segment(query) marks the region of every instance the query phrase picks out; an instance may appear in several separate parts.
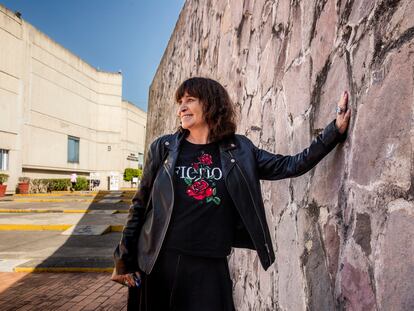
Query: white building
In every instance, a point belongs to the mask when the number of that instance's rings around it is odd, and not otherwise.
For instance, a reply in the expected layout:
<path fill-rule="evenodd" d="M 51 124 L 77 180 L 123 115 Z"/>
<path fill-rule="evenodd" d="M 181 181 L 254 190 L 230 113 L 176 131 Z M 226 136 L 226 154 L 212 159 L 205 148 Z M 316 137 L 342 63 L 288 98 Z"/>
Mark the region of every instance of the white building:
<path fill-rule="evenodd" d="M 13 193 L 19 177 L 24 176 L 35 178 L 69 178 L 71 173 L 87 177 L 91 174 L 99 175 L 101 182 L 100 189 L 108 189 L 108 175 L 118 174 L 120 182 L 119 187 L 130 185 L 122 183 L 122 175 L 125 168 L 130 167 L 136 168 L 143 157 L 145 138 L 146 113 L 129 102 L 122 100 L 122 75 L 118 73 L 103 72 L 91 66 L 17 16 L 11 11 L 0 5 L 0 172 L 9 174 L 7 193 Z"/>

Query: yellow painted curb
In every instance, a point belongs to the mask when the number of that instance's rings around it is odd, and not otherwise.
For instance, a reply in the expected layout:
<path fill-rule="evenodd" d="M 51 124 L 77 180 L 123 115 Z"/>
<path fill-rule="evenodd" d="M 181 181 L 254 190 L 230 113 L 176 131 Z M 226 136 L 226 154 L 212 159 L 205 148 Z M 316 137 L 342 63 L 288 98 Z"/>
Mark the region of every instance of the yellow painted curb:
<path fill-rule="evenodd" d="M 112 232 L 122 232 L 124 227 L 123 225 L 112 225 L 111 224 L 110 229 L 109 231 Z"/>
<path fill-rule="evenodd" d="M 69 225 L 65 224 L 59 225 L 47 225 L 25 224 L 0 224 L 0 231 L 64 231 L 68 229 L 73 226 L 76 226 L 76 224 Z M 104 233 L 111 232 L 122 232 L 124 226 L 122 225 L 110 225 L 109 230 Z"/>
<path fill-rule="evenodd" d="M 63 202 L 66 200 L 62 199 L 14 199 L 14 202 L 21 202 L 25 203 L 36 202 Z"/>
<path fill-rule="evenodd" d="M 3 213 L 77 213 L 86 214 L 97 210 L 84 210 L 86 209 L 80 210 L 71 210 L 51 209 L 0 209 L 0 214 Z M 121 214 L 128 213 L 128 210 L 115 210 L 115 214 Z"/>
<path fill-rule="evenodd" d="M 46 225 L 26 224 L 0 224 L 0 231 L 64 231 L 73 226 L 74 225 L 61 224 L 63 225 Z"/>
<path fill-rule="evenodd" d="M 12 270 L 15 272 L 27 272 L 31 273 L 36 272 L 93 272 L 97 273 L 102 272 L 107 272 L 112 273 L 114 268 L 112 267 L 103 268 L 83 267 L 16 267 Z"/>
<path fill-rule="evenodd" d="M 0 209 L 0 213 L 58 213 L 63 212 L 60 210 L 56 210 L 38 209 Z"/>
<path fill-rule="evenodd" d="M 92 202 L 96 203 L 96 202 L 100 203 L 98 202 L 106 198 L 101 198 L 81 199 L 73 199 L 69 198 L 65 199 L 35 199 L 37 198 L 31 199 L 22 199 L 18 198 L 13 200 L 15 202 L 27 203 L 40 202 Z M 132 199 L 120 199 L 120 202 L 125 203 L 131 203 Z M 115 203 L 108 203 L 111 204 L 117 204 Z"/>
<path fill-rule="evenodd" d="M 81 196 L 79 197 L 88 196 L 93 197 L 97 195 L 98 195 L 97 191 L 96 193 L 90 193 L 86 194 L 78 193 L 41 193 L 23 194 L 14 194 L 15 197 L 42 197 L 46 196 L 51 197 L 60 197 L 65 196 L 63 197 L 72 196 Z"/>
<path fill-rule="evenodd" d="M 93 199 L 15 199 L 12 201 L 17 202 L 29 203 L 34 202 L 91 202 L 95 200 Z"/>

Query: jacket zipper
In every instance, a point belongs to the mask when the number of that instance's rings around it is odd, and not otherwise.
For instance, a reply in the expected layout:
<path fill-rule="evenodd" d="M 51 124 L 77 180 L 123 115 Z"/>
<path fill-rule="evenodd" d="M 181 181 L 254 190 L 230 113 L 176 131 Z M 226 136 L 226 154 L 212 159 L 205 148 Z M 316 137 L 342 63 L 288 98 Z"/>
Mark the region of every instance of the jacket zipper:
<path fill-rule="evenodd" d="M 268 245 L 265 233 L 264 226 L 260 217 L 259 216 L 255 202 L 253 198 L 249 184 L 244 174 L 238 164 L 238 162 L 237 161 L 235 165 L 236 165 L 244 180 L 247 186 L 249 193 L 250 196 L 254 206 L 254 209 L 259 220 L 261 227 L 265 243 L 265 247 L 267 251 L 267 254 L 269 259 L 269 263 L 272 261 L 270 257 L 270 252 L 269 245 Z M 231 152 L 229 150 L 229 152 L 233 159 L 234 158 Z"/>
<path fill-rule="evenodd" d="M 172 192 L 172 203 L 170 207 L 170 211 L 166 224 L 162 233 L 161 240 L 158 247 L 157 247 L 155 255 L 152 262 L 148 273 L 150 273 L 152 270 L 156 260 L 157 259 L 162 245 L 165 237 L 165 235 L 169 225 L 172 213 L 173 203 L 174 205 L 174 190 L 171 176 L 165 164 L 163 166 L 169 178 L 171 186 Z"/>

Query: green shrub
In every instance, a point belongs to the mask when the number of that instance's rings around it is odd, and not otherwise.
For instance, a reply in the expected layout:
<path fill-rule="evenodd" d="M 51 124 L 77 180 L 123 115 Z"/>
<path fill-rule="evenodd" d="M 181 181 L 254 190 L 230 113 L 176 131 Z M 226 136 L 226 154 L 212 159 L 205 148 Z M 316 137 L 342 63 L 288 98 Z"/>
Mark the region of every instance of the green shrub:
<path fill-rule="evenodd" d="M 65 179 L 61 178 L 63 179 L 31 179 L 30 182 L 30 192 L 33 193 L 45 193 L 49 191 L 67 191 L 71 185 L 70 179 Z"/>
<path fill-rule="evenodd" d="M 18 180 L 19 183 L 28 183 L 30 182 L 30 178 L 28 177 L 19 177 Z"/>
<path fill-rule="evenodd" d="M 29 193 L 46 193 L 47 191 L 47 184 L 43 183 L 43 179 L 32 179 L 30 180 Z"/>
<path fill-rule="evenodd" d="M 44 179 L 48 187 L 49 191 L 67 191 L 68 189 L 71 185 L 70 179 Z"/>
<path fill-rule="evenodd" d="M 87 178 L 83 177 L 77 177 L 77 181 L 75 187 L 74 186 L 75 191 L 84 191 L 89 190 L 89 182 Z"/>
<path fill-rule="evenodd" d="M 2 184 L 6 182 L 7 182 L 9 175 L 2 173 L 0 175 L 0 184 Z"/>
<path fill-rule="evenodd" d="M 132 181 L 133 177 L 138 177 L 139 179 L 142 175 L 142 170 L 138 168 L 139 169 L 130 168 L 126 168 L 124 172 L 124 173 L 123 177 L 124 181 Z"/>

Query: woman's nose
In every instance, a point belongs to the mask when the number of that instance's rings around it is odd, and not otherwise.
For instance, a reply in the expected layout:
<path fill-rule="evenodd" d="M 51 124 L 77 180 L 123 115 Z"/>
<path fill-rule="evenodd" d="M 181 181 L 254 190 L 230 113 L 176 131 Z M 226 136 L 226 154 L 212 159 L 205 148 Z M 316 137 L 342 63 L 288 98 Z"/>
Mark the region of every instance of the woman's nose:
<path fill-rule="evenodd" d="M 177 110 L 177 116 L 180 117 L 180 113 L 185 111 L 187 109 L 184 107 L 180 106 Z"/>

